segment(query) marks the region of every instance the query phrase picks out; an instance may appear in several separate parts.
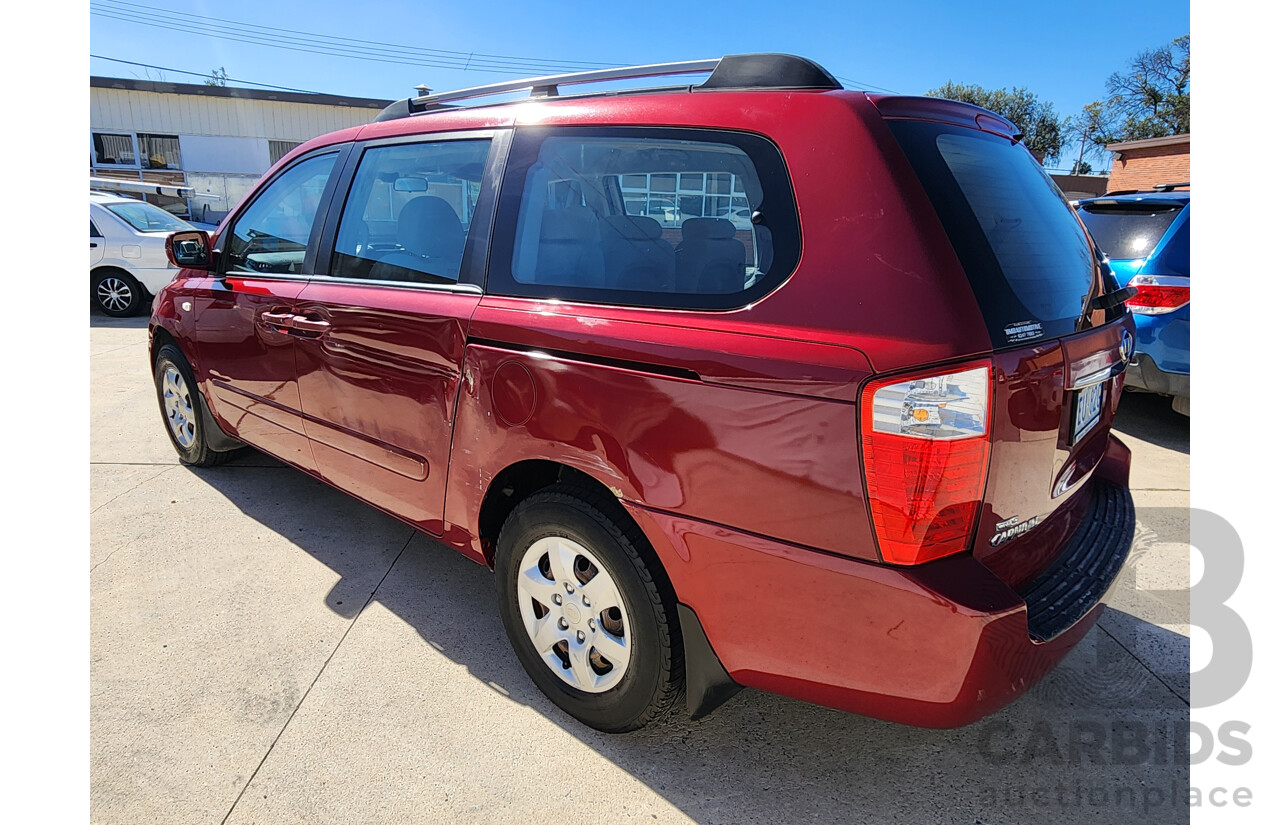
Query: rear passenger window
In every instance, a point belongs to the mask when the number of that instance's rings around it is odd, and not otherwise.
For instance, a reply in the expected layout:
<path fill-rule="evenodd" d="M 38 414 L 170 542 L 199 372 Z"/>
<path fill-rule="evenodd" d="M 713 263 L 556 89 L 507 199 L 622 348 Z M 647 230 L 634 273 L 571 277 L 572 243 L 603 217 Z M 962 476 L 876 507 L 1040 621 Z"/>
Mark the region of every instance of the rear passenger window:
<path fill-rule="evenodd" d="M 486 139 L 378 146 L 367 149 L 360 162 L 339 225 L 330 275 L 337 277 L 421 283 L 457 283 L 465 244 L 477 201 L 490 142 Z"/>
<path fill-rule="evenodd" d="M 767 140 L 751 135 L 670 129 L 586 129 L 530 130 L 517 134 L 502 193 L 488 288 L 491 292 L 532 297 L 676 308 L 725 309 L 743 306 L 772 289 L 788 275 L 798 259 L 799 231 L 792 194 L 779 153 Z"/>

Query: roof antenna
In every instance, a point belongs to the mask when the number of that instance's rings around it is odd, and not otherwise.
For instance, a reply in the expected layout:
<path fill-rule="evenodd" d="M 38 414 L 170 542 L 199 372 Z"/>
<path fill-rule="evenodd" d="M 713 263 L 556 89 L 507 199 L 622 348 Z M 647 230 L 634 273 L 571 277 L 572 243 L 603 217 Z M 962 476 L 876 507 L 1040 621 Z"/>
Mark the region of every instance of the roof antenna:
<path fill-rule="evenodd" d="M 425 96 L 429 94 L 433 89 L 425 84 L 419 84 L 413 88 L 419 93 L 419 96 Z"/>

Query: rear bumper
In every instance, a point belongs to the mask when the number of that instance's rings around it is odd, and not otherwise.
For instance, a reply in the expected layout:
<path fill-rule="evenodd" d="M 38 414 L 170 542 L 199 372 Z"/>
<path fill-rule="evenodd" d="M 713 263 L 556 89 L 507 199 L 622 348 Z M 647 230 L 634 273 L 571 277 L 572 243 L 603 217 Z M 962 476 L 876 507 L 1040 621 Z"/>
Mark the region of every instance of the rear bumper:
<path fill-rule="evenodd" d="M 1132 387 L 1160 394 L 1190 398 L 1190 379 L 1189 374 L 1167 372 L 1161 369 L 1151 357 L 1144 353 L 1137 353 L 1125 372 L 1125 387 Z"/>
<path fill-rule="evenodd" d="M 918 726 L 945 728 L 968 724 L 1000 709 L 1029 689 L 1079 642 L 1102 613 L 1101 597 L 1128 556 L 1133 534 L 1133 504 L 1127 490 L 1129 451 L 1113 438 L 1092 482 L 1095 500 L 1087 519 L 1056 564 L 1019 594 L 968 554 L 912 568 L 889 567 L 803 549 L 724 528 L 635 507 L 630 508 L 664 562 L 680 601 L 695 612 L 720 663 L 736 683 L 844 710 Z"/>

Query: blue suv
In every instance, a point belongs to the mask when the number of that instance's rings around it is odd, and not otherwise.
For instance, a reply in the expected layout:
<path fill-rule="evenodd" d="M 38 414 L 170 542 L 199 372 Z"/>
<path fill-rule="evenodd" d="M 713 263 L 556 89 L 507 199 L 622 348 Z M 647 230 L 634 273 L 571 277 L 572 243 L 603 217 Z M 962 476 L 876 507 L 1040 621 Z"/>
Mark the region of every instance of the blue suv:
<path fill-rule="evenodd" d="M 1118 283 L 1136 288 L 1138 293 L 1127 301 L 1136 323 L 1137 342 L 1136 357 L 1126 372 L 1126 386 L 1172 396 L 1174 410 L 1190 415 L 1190 267 L 1190 191 L 1176 191 L 1190 184 L 1169 184 L 1155 187 L 1152 191 L 1115 193 L 1078 202 L 1078 212 L 1099 248 L 1107 254 Z"/>

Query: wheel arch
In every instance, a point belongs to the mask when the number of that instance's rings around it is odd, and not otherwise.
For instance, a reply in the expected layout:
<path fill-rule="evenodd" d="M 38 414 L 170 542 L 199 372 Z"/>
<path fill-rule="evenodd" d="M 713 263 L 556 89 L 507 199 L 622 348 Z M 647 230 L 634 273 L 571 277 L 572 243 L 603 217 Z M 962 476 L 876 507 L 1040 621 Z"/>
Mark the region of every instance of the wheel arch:
<path fill-rule="evenodd" d="M 633 537 L 633 542 L 658 586 L 666 592 L 675 608 L 669 616 L 672 632 L 678 645 L 679 666 L 683 675 L 686 708 L 693 720 L 705 717 L 741 690 L 742 686 L 732 679 L 717 656 L 695 611 L 681 601 L 670 575 L 643 528 L 620 503 L 615 493 L 602 481 L 579 469 L 550 460 L 531 459 L 511 463 L 496 475 L 486 491 L 481 504 L 478 528 L 485 563 L 493 570 L 498 536 L 507 517 L 523 501 L 541 491 L 557 486 L 580 493 L 587 503 L 600 509 Z"/>
<path fill-rule="evenodd" d="M 558 484 L 588 492 L 597 503 L 607 503 L 607 515 L 639 528 L 624 507 L 617 503 L 616 495 L 606 483 L 584 471 L 564 463 L 548 459 L 525 459 L 509 464 L 498 472 L 485 490 L 480 506 L 477 527 L 485 562 L 492 570 L 498 536 L 508 516 L 520 503 L 536 492 Z"/>
<path fill-rule="evenodd" d="M 523 501 L 539 491 L 558 485 L 568 489 L 581 491 L 582 497 L 624 528 L 634 528 L 636 535 L 643 538 L 643 546 L 637 548 L 651 567 L 654 575 L 673 598 L 678 599 L 678 594 L 667 570 L 644 530 L 619 501 L 616 492 L 603 481 L 580 469 L 550 459 L 527 459 L 512 463 L 497 473 L 486 489 L 480 506 L 477 526 L 485 564 L 492 570 L 494 566 L 494 554 L 501 529 L 510 513 Z"/>
<path fill-rule="evenodd" d="M 182 351 L 190 364 L 191 360 L 190 355 L 184 351 L 181 345 L 172 333 L 163 326 L 157 324 L 152 327 L 149 356 L 151 364 L 154 368 L 158 352 L 164 345 L 171 344 Z"/>
<path fill-rule="evenodd" d="M 149 357 L 152 371 L 155 371 L 160 351 L 167 345 L 172 345 L 186 363 L 186 368 L 192 372 L 192 386 L 206 439 L 211 449 L 217 452 L 230 453 L 245 445 L 233 434 L 235 429 L 225 425 L 213 411 L 199 381 L 194 360 L 190 352 L 172 332 L 160 324 L 153 323 L 151 329 Z"/>
<path fill-rule="evenodd" d="M 153 297 L 152 293 L 140 279 L 126 267 L 113 259 L 104 259 L 90 268 L 91 285 L 99 277 L 108 273 L 118 273 L 126 276 L 136 283 L 147 296 Z"/>

